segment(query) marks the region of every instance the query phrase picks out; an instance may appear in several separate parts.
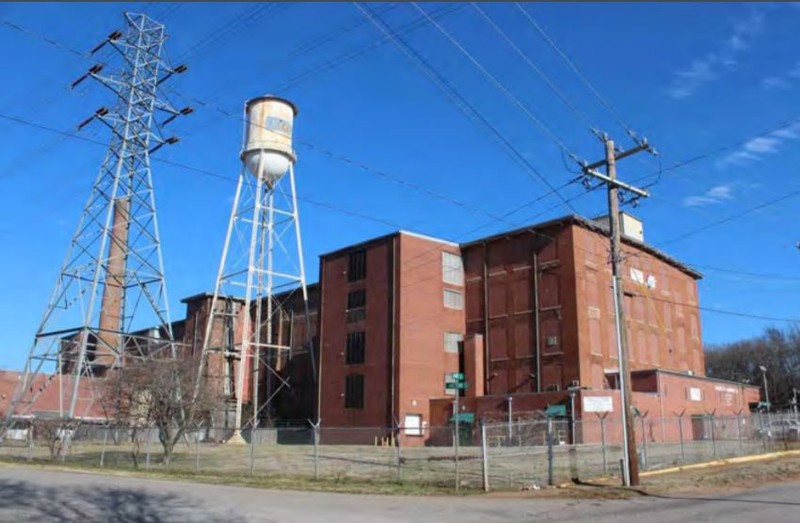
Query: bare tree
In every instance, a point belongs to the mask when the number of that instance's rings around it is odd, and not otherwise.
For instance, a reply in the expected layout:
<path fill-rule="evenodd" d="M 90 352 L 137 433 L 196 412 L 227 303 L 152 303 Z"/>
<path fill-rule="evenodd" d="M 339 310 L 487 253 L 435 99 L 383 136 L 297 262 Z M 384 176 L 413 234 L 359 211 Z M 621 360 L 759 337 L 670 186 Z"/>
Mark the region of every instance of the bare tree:
<path fill-rule="evenodd" d="M 800 388 L 800 328 L 791 327 L 783 330 L 768 328 L 761 336 L 707 348 L 706 353 L 706 372 L 708 376 L 753 384 L 760 387 L 763 382 L 760 366 L 765 366 L 769 377 L 768 382 L 771 401 L 778 407 L 788 407 L 793 395 L 793 388 Z"/>
<path fill-rule="evenodd" d="M 51 460 L 61 457 L 65 451 L 67 443 L 75 428 L 75 424 L 61 419 L 34 418 L 31 423 L 31 429 L 33 432 L 33 438 L 43 441 L 49 450 Z"/>
<path fill-rule="evenodd" d="M 159 439 L 163 449 L 163 464 L 170 464 L 174 448 L 189 428 L 200 427 L 220 405 L 220 397 L 211 380 L 202 379 L 198 394 L 194 395 L 198 364 L 193 358 L 179 359 L 164 358 L 132 361 L 112 373 L 107 380 L 104 405 L 108 414 L 119 423 L 129 427 L 134 445 L 134 464 L 138 463 L 139 436 L 149 427 L 155 427 L 158 431 Z"/>

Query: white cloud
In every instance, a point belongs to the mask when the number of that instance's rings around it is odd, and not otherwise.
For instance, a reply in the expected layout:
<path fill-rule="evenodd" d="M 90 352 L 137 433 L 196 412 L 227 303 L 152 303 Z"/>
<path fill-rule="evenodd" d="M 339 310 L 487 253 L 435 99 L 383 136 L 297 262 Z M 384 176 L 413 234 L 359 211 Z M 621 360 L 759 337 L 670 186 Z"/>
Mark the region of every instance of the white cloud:
<path fill-rule="evenodd" d="M 737 150 L 720 159 L 717 163 L 718 168 L 731 165 L 738 166 L 745 165 L 757 160 L 766 155 L 778 153 L 783 145 L 788 141 L 800 139 L 800 120 L 792 123 L 772 132 L 765 136 L 760 136 L 749 139 Z"/>
<path fill-rule="evenodd" d="M 734 184 L 730 183 L 713 187 L 701 195 L 695 195 L 684 198 L 683 203 L 685 207 L 697 207 L 717 204 L 721 204 L 725 201 L 734 199 Z"/>
<path fill-rule="evenodd" d="M 781 142 L 778 138 L 758 137 L 749 140 L 745 143 L 744 148 L 748 152 L 756 154 L 769 154 L 777 152 L 779 146 Z"/>
<path fill-rule="evenodd" d="M 774 89 L 788 89 L 790 86 L 789 82 L 780 77 L 772 76 L 766 78 L 762 80 L 762 87 L 767 90 Z"/>
<path fill-rule="evenodd" d="M 666 90 L 670 97 L 677 99 L 682 99 L 692 95 L 698 89 L 717 78 L 724 69 L 733 70 L 738 64 L 736 54 L 741 53 L 750 48 L 752 42 L 763 30 L 765 15 L 757 10 L 753 10 L 749 16 L 736 22 L 731 30 L 731 34 L 723 40 L 718 51 L 708 53 L 699 58 L 694 59 L 688 68 L 676 71 L 672 83 Z"/>
<path fill-rule="evenodd" d="M 711 188 L 707 193 L 708 196 L 720 200 L 733 199 L 733 187 L 730 185 L 721 185 Z"/>
<path fill-rule="evenodd" d="M 690 196 L 683 199 L 684 206 L 691 207 L 696 207 L 720 203 L 722 203 L 713 198 L 704 196 Z"/>

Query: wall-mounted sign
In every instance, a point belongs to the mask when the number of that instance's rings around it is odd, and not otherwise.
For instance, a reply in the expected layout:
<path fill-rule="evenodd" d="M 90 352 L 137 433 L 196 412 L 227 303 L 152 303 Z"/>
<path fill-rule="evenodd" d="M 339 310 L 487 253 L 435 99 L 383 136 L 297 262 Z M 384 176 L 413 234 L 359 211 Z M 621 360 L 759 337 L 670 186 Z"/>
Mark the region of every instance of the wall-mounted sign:
<path fill-rule="evenodd" d="M 595 412 L 600 413 L 613 411 L 613 399 L 609 396 L 583 396 L 583 412 Z"/>

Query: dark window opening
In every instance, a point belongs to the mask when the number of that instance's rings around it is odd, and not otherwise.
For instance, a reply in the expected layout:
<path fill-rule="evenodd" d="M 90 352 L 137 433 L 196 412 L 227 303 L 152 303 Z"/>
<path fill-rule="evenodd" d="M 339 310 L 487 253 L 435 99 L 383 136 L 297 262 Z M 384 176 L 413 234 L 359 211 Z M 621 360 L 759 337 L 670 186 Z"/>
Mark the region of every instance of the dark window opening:
<path fill-rule="evenodd" d="M 345 408 L 356 409 L 363 409 L 364 405 L 364 376 L 361 374 L 353 374 L 346 377 L 345 390 Z"/>
<path fill-rule="evenodd" d="M 348 332 L 347 337 L 345 357 L 345 362 L 347 365 L 362 364 L 365 362 L 365 335 L 364 331 Z"/>
<path fill-rule="evenodd" d="M 366 250 L 358 250 L 360 251 L 351 252 L 348 257 L 348 282 L 353 282 L 361 280 L 366 277 Z"/>

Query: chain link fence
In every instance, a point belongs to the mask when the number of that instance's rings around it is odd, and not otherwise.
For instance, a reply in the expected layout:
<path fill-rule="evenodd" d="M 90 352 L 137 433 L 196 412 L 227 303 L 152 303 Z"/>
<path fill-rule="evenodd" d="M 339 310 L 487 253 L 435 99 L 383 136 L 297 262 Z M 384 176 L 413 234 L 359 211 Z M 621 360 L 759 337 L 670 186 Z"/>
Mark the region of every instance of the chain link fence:
<path fill-rule="evenodd" d="M 244 431 L 245 445 L 225 443 L 232 433 L 231 429 L 202 427 L 187 432 L 176 445 L 167 464 L 156 427 L 124 427 L 90 424 L 66 424 L 55 421 L 20 422 L 6 431 L 0 444 L 0 459 L 33 462 L 59 462 L 89 467 L 122 468 L 209 474 L 338 481 L 405 482 L 458 488 L 495 489 L 534 489 L 543 486 L 621 475 L 622 429 L 619 418 L 555 419 L 523 414 L 512 420 L 489 419 L 456 426 L 416 428 L 337 428 L 311 425 L 279 428 L 261 428 Z M 794 415 L 766 414 L 723 416 L 711 414 L 699 416 L 676 416 L 665 418 L 635 417 L 637 449 L 642 470 L 654 470 L 680 465 L 788 449 L 798 447 L 800 425 Z"/>

